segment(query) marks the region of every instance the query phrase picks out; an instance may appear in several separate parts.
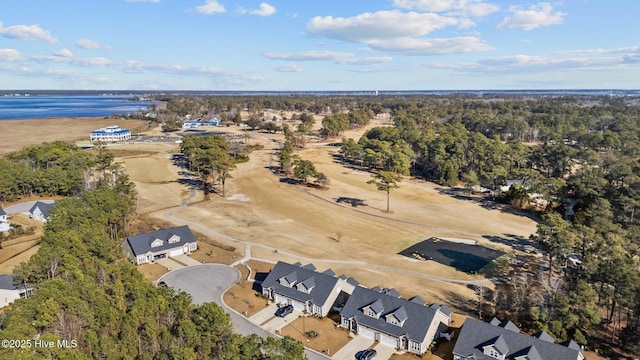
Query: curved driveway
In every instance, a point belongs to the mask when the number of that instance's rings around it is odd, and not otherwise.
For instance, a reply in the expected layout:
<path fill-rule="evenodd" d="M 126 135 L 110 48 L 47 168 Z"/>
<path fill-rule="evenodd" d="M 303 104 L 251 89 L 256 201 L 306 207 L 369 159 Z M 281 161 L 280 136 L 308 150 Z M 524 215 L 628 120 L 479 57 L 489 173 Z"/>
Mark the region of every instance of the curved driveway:
<path fill-rule="evenodd" d="M 275 335 L 268 332 L 241 315 L 227 307 L 223 302 L 222 297 L 225 291 L 239 280 L 240 276 L 239 271 L 226 265 L 218 264 L 201 264 L 178 269 L 168 273 L 159 279 L 172 287 L 189 293 L 192 297 L 195 304 L 202 304 L 206 302 L 214 302 L 221 306 L 230 316 L 233 327 L 236 332 L 242 335 L 256 334 L 264 338 Z M 328 358 L 305 348 L 305 353 L 310 360 L 326 360 Z"/>

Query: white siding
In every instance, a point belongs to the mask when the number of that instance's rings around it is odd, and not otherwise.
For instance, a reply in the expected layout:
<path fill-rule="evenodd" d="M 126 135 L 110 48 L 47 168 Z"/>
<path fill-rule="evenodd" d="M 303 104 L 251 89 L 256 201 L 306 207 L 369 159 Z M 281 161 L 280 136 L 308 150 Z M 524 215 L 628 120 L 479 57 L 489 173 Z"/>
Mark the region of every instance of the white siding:
<path fill-rule="evenodd" d="M 398 339 L 395 337 L 394 337 L 381 333 L 380 336 L 380 342 L 384 344 L 388 345 L 394 348 L 398 348 Z"/>
<path fill-rule="evenodd" d="M 372 330 L 368 328 L 358 325 L 358 334 L 362 335 L 363 336 L 372 340 L 375 340 L 375 332 Z"/>
<path fill-rule="evenodd" d="M 169 256 L 169 257 L 173 257 L 178 256 L 184 254 L 183 248 L 178 248 L 180 249 L 172 250 L 170 251 Z"/>
<path fill-rule="evenodd" d="M 305 305 L 304 303 L 294 300 L 292 300 L 291 303 L 293 306 L 295 310 L 301 311 L 301 312 L 306 310 Z"/>

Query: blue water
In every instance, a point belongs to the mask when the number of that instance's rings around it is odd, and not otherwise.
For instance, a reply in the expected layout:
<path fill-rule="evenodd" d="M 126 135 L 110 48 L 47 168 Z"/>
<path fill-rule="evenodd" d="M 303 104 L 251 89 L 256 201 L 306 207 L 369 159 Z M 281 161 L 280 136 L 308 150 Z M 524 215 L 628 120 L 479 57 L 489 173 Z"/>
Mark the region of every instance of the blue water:
<path fill-rule="evenodd" d="M 41 95 L 36 96 L 0 96 L 0 120 L 19 119 L 29 119 L 59 117 L 99 117 L 110 116 L 116 114 L 125 114 L 146 111 L 153 102 L 149 101 L 128 101 L 132 96 L 118 95 Z"/>

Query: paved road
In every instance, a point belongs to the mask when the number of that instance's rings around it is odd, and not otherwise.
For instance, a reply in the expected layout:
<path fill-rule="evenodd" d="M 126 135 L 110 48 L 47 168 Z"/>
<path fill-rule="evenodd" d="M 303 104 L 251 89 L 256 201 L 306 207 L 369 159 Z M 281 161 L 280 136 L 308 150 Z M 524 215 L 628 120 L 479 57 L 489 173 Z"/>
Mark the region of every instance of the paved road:
<path fill-rule="evenodd" d="M 30 201 L 26 202 L 10 206 L 4 209 L 7 214 L 9 214 L 28 213 L 31 208 L 35 203 L 37 201 Z M 38 200 L 45 203 L 53 203 L 56 201 L 52 200 Z"/>
<path fill-rule="evenodd" d="M 160 280 L 165 281 L 168 285 L 186 292 L 191 295 L 195 304 L 201 304 L 207 302 L 215 302 L 221 306 L 231 317 L 232 324 L 235 331 L 240 334 L 245 335 L 256 334 L 264 338 L 274 335 L 266 331 L 243 316 L 228 308 L 222 300 L 222 296 L 226 290 L 238 281 L 240 277 L 240 272 L 229 266 L 218 264 L 203 264 L 186 267 L 176 270 L 166 274 Z M 304 350 L 309 360 L 327 360 L 328 358 L 312 351 Z"/>

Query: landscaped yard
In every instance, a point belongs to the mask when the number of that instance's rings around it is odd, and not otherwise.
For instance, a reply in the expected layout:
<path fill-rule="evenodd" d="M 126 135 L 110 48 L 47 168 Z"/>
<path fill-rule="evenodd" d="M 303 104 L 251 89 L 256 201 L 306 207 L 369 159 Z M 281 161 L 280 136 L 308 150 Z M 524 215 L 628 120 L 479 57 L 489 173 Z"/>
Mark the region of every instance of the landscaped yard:
<path fill-rule="evenodd" d="M 149 264 L 145 264 L 137 266 L 138 271 L 142 273 L 145 278 L 150 281 L 155 281 L 159 279 L 163 275 L 167 273 L 168 271 L 166 267 L 156 263 Z"/>
<path fill-rule="evenodd" d="M 335 322 L 328 318 L 304 317 L 300 317 L 279 331 L 282 336 L 287 335 L 302 342 L 306 346 L 317 351 L 327 353 L 330 355 L 334 354 L 346 344 L 350 341 L 348 330 L 335 327 Z M 318 335 L 312 338 L 304 333 L 311 331 L 315 331 Z"/>
<path fill-rule="evenodd" d="M 247 281 L 248 271 L 246 267 L 241 265 L 235 267 L 241 272 L 240 280 L 223 294 L 223 300 L 225 304 L 247 317 L 250 317 L 268 306 L 268 300 L 259 295 L 261 294 L 256 286 L 254 290 L 254 283 Z"/>

